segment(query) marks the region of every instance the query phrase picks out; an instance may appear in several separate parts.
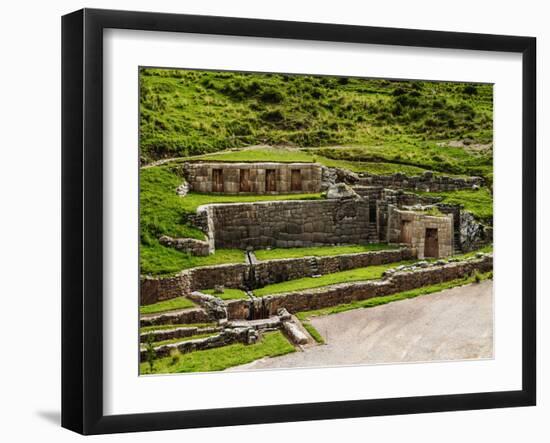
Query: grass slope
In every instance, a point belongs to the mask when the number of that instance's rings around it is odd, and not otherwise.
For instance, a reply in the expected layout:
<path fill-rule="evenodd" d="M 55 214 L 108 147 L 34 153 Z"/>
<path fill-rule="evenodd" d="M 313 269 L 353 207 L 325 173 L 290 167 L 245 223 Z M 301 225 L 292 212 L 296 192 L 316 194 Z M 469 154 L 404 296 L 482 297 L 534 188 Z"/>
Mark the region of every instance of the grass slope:
<path fill-rule="evenodd" d="M 262 339 L 257 343 L 250 345 L 246 345 L 241 343 L 237 343 L 222 347 L 207 350 L 197 351 L 181 355 L 175 362 L 172 357 L 168 357 L 154 360 L 153 374 L 169 373 L 199 372 L 220 371 L 235 366 L 248 363 L 264 357 L 273 357 L 287 354 L 295 351 L 295 349 L 288 341 L 281 332 L 277 331 L 264 334 Z M 140 364 L 140 374 L 151 374 L 149 364 L 146 362 Z"/>
<path fill-rule="evenodd" d="M 423 167 L 429 165 L 440 171 L 463 173 L 469 164 L 462 162 L 466 155 L 445 146 L 436 145 L 436 141 L 468 138 L 480 143 L 492 142 L 492 85 L 441 82 L 405 81 L 274 74 L 256 74 L 143 68 L 140 72 L 140 138 L 142 159 L 146 161 L 166 157 L 198 155 L 230 148 L 261 144 L 296 146 L 360 145 L 367 148 L 360 155 L 365 159 Z M 481 159 L 493 155 L 470 153 L 476 165 Z"/>
<path fill-rule="evenodd" d="M 181 309 L 184 309 L 196 307 L 195 303 L 194 303 L 186 297 L 182 296 L 148 305 L 144 305 L 140 306 L 140 314 L 144 315 L 147 314 L 153 314 L 170 311 Z"/>
<path fill-rule="evenodd" d="M 432 193 L 423 193 L 426 195 L 442 197 L 442 202 L 452 204 L 458 204 L 463 205 L 464 209 L 472 213 L 477 218 L 481 220 L 492 220 L 493 214 L 493 200 L 492 193 L 486 188 L 482 188 L 478 190 L 462 190 L 446 192 Z"/>
<path fill-rule="evenodd" d="M 296 258 L 312 256 L 320 257 L 327 256 L 332 256 L 344 254 L 350 254 L 385 250 L 396 249 L 399 247 L 381 243 L 378 244 L 374 243 L 373 244 L 361 245 L 324 246 L 318 247 L 288 248 L 277 248 L 269 250 L 258 250 L 254 252 L 255 255 L 258 260 L 270 260 L 277 259 Z"/>
<path fill-rule="evenodd" d="M 318 278 L 309 277 L 287 281 L 266 286 L 262 288 L 253 291 L 255 296 L 259 297 L 269 295 L 315 288 L 341 283 L 345 283 L 357 281 L 363 281 L 381 278 L 384 271 L 391 268 L 404 264 L 409 264 L 415 261 L 403 261 L 389 264 L 364 267 L 330 274 L 326 274 Z"/>

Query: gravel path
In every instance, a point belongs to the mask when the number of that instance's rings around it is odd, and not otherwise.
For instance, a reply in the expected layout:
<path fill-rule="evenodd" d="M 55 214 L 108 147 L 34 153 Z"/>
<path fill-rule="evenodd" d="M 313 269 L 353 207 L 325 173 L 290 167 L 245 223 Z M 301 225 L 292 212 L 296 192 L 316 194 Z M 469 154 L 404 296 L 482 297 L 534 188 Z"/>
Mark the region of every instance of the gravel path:
<path fill-rule="evenodd" d="M 312 323 L 326 340 L 326 345 L 309 348 L 304 351 L 274 358 L 265 358 L 230 370 L 277 368 L 287 368 L 381 363 L 465 359 L 493 358 L 493 309 L 492 280 L 487 280 L 480 283 L 446 290 L 441 292 L 367 309 L 358 309 L 342 313 L 312 319 Z"/>

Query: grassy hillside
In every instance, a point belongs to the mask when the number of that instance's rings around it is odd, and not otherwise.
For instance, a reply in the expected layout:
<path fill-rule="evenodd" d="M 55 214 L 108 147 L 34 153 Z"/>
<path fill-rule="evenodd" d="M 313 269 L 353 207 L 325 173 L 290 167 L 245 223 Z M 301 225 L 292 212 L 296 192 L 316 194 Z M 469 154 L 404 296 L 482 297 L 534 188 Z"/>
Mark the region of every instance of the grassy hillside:
<path fill-rule="evenodd" d="M 492 151 L 440 146 L 436 142 L 467 139 L 468 143 L 485 144 L 492 142 L 492 86 L 442 82 L 396 81 L 330 77 L 150 69 L 142 69 L 140 75 L 140 147 L 143 162 L 168 157 L 206 154 L 229 148 L 261 144 L 307 147 L 319 147 L 339 145 L 359 146 L 349 154 L 342 154 L 343 150 L 335 147 L 318 152 L 326 158 L 397 163 L 459 174 L 473 172 L 468 168 L 491 165 Z"/>

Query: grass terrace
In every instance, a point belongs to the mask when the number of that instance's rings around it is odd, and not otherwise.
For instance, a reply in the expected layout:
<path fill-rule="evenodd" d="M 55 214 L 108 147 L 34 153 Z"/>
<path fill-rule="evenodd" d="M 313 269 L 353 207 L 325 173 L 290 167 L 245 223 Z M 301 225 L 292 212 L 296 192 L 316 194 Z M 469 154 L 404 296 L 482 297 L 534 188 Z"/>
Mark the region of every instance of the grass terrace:
<path fill-rule="evenodd" d="M 140 364 L 140 374 L 199 372 L 220 371 L 235 366 L 245 364 L 264 357 L 273 357 L 287 354 L 295 351 L 295 349 L 284 336 L 280 331 L 264 333 L 262 339 L 255 344 L 247 345 L 240 343 L 235 343 L 227 346 L 211 349 L 197 351 L 185 354 L 181 354 L 176 357 L 167 357 L 154 360 L 154 365 L 152 373 L 147 361 Z"/>
<path fill-rule="evenodd" d="M 219 249 L 212 255 L 201 257 L 195 256 L 161 245 L 157 239 L 162 235 L 166 235 L 177 238 L 186 238 L 205 239 L 204 233 L 190 224 L 188 220 L 189 215 L 195 213 L 199 206 L 211 203 L 226 203 L 302 199 L 323 199 L 323 194 L 259 195 L 238 195 L 204 194 L 190 193 L 184 197 L 178 196 L 175 191 L 184 179 L 167 166 L 160 166 L 142 169 L 140 175 L 140 272 L 144 275 L 173 275 L 184 269 L 203 266 L 244 262 L 244 251 L 233 249 Z"/>
<path fill-rule="evenodd" d="M 200 292 L 211 295 L 215 296 L 223 300 L 228 300 L 247 299 L 249 298 L 245 291 L 238 289 L 229 288 L 225 288 L 222 294 L 215 293 L 213 289 L 201 290 Z"/>
<path fill-rule="evenodd" d="M 408 299 L 441 291 L 455 287 L 462 286 L 493 278 L 493 271 L 481 274 L 476 274 L 459 279 L 419 288 L 391 295 L 371 298 L 350 303 L 315 310 L 299 312 L 295 314 L 298 319 L 307 324 L 308 320 L 314 317 L 335 314 L 359 308 L 370 308 L 397 301 Z"/>
<path fill-rule="evenodd" d="M 196 304 L 184 296 L 158 302 L 153 304 L 140 306 L 140 314 L 142 315 L 162 313 L 176 310 L 192 308 L 196 307 Z"/>
<path fill-rule="evenodd" d="M 258 260 L 268 260 L 294 258 L 307 257 L 311 256 L 320 257 L 369 252 L 398 249 L 398 246 L 390 245 L 383 243 L 371 243 L 373 244 L 359 245 L 350 245 L 328 246 L 313 247 L 291 248 L 277 248 L 269 250 L 259 250 L 253 252 Z"/>
<path fill-rule="evenodd" d="M 144 333 L 153 331 L 170 330 L 181 328 L 202 328 L 215 327 L 218 325 L 213 322 L 211 323 L 203 323 L 181 324 L 174 324 L 160 325 L 146 326 L 140 327 L 140 333 Z"/>
<path fill-rule="evenodd" d="M 189 192 L 185 197 L 181 198 L 182 204 L 182 208 L 188 212 L 195 212 L 199 206 L 209 204 L 232 203 L 242 203 L 266 201 L 293 200 L 315 200 L 324 199 L 324 195 L 322 193 L 275 195 L 236 195 L 209 193 L 205 194 Z"/>
<path fill-rule="evenodd" d="M 307 277 L 269 285 L 253 291 L 254 295 L 259 297 L 287 292 L 291 292 L 327 286 L 342 283 L 347 283 L 357 281 L 364 281 L 376 279 L 380 279 L 384 271 L 397 266 L 414 263 L 414 261 L 403 261 L 389 264 L 371 266 L 328 274 L 316 278 L 312 277 Z"/>
<path fill-rule="evenodd" d="M 218 265 L 222 264 L 243 263 L 245 260 L 244 252 L 237 249 L 217 249 L 214 254 L 206 256 L 194 256 L 160 244 L 157 240 L 147 245 L 141 245 L 140 256 L 140 266 L 141 274 L 149 274 L 157 276 L 165 276 L 174 275 L 183 270 L 197 267 Z"/>
<path fill-rule="evenodd" d="M 229 150 L 207 155 L 175 158 L 165 164 L 178 164 L 189 161 L 252 162 L 276 162 L 289 163 L 293 162 L 310 163 L 316 162 L 328 167 L 334 167 L 349 170 L 358 173 L 368 173 L 374 175 L 389 175 L 400 173 L 413 176 L 422 174 L 430 169 L 417 166 L 398 163 L 393 163 L 389 161 L 350 161 L 327 157 L 318 154 L 319 150 L 312 148 L 297 148 L 262 146 L 255 146 Z M 456 174 L 433 171 L 435 175 L 444 175 L 456 176 Z M 341 147 L 340 150 L 355 149 L 352 147 Z"/>
<path fill-rule="evenodd" d="M 463 205 L 464 209 L 472 213 L 477 218 L 481 220 L 492 220 L 493 214 L 493 198 L 491 192 L 486 188 L 482 188 L 478 190 L 461 190 L 445 192 L 431 193 L 423 193 L 421 194 L 437 197 L 441 197 L 443 203 L 454 204 L 458 204 Z"/>
<path fill-rule="evenodd" d="M 205 338 L 214 336 L 219 334 L 219 332 L 213 332 L 209 333 L 197 334 L 196 335 L 185 337 L 176 338 L 164 340 L 152 343 L 153 347 L 157 347 L 172 344 L 184 342 L 192 340 Z M 142 350 L 146 349 L 147 344 L 143 343 L 142 342 L 140 346 Z"/>

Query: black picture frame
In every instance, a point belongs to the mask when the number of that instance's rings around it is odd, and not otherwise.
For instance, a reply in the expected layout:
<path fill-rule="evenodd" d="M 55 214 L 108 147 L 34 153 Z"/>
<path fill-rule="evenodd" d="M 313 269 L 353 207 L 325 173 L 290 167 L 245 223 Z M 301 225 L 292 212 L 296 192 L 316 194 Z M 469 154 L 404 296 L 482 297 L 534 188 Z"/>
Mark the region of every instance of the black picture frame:
<path fill-rule="evenodd" d="M 536 38 L 525 37 L 386 28 L 158 13 L 83 9 L 64 16 L 62 20 L 62 426 L 83 434 L 96 434 L 342 418 L 525 406 L 536 405 L 536 95 Z M 523 248 L 522 277 L 522 390 L 493 392 L 299 404 L 290 404 L 106 416 L 103 411 L 103 300 L 102 296 L 103 238 L 103 121 L 103 30 L 109 28 L 324 41 L 507 52 L 522 54 L 523 76 L 522 118 Z"/>

